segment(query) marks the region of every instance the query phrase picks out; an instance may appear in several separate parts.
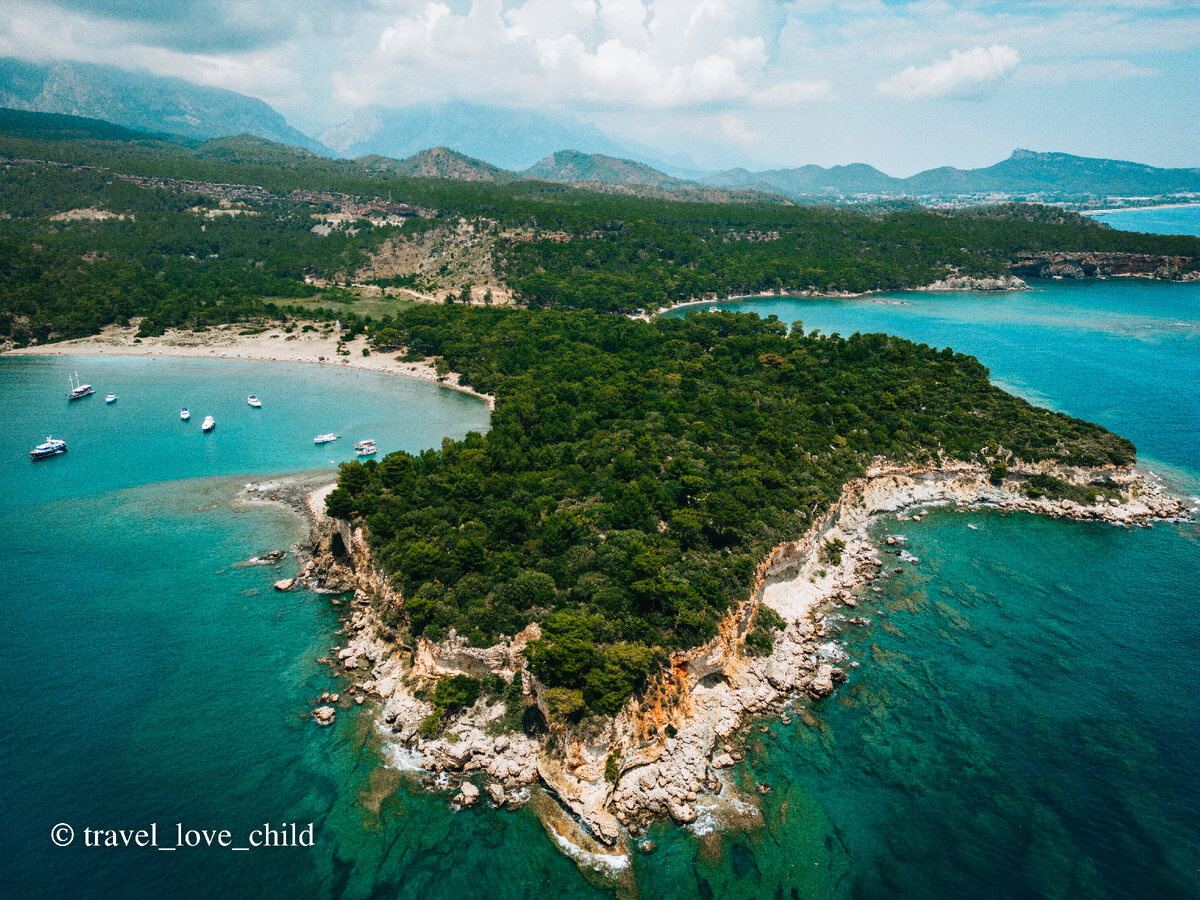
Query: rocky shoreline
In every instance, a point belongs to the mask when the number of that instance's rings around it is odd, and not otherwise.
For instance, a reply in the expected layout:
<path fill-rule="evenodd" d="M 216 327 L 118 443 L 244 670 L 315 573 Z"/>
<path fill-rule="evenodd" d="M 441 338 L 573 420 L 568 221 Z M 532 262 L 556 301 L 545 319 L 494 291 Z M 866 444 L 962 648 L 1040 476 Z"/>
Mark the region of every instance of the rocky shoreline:
<path fill-rule="evenodd" d="M 450 719 L 440 737 L 423 736 L 420 725 L 435 711 L 424 692 L 443 675 L 498 676 L 507 682 L 521 672 L 524 702 L 544 706 L 542 686 L 524 668 L 523 647 L 541 633 L 535 624 L 493 648 L 471 648 L 461 638 L 404 645 L 392 625 L 402 617 L 402 599 L 374 564 L 362 528 L 323 516 L 323 492 L 312 492 L 304 506 L 313 521 L 312 536 L 296 583 L 336 592 L 355 591 L 347 609 L 344 642 L 323 659 L 353 681 L 346 693 L 356 702 L 377 699 L 379 726 L 413 769 L 424 770 L 426 786 L 456 790 L 453 803 L 469 807 L 485 798 L 495 806 L 519 805 L 536 796 L 538 813 L 551 836 L 580 863 L 610 874 L 625 870 L 631 845 L 649 823 L 668 817 L 680 825 L 694 824 L 703 815 L 711 824 L 753 818 L 754 804 L 723 772 L 744 756 L 741 734 L 753 719 L 778 714 L 786 724 L 792 699 L 828 697 L 845 678 L 829 613 L 857 606 L 854 590 L 891 575 L 905 555 L 899 538 L 892 559 L 869 541 L 869 526 L 880 515 L 902 516 L 929 506 L 988 507 L 1127 526 L 1188 517 L 1185 507 L 1132 469 L 1083 469 L 1013 466 L 997 485 L 990 467 L 954 462 L 930 469 L 880 465 L 845 486 L 838 502 L 798 540 L 778 545 L 757 568 L 752 592 L 722 620 L 719 634 L 707 644 L 676 655 L 646 696 L 630 700 L 614 718 L 539 734 L 500 733 L 505 703 L 482 700 Z M 1100 497 L 1091 505 L 1026 495 L 1028 477 L 1044 473 L 1077 485 L 1095 485 Z M 744 640 L 764 604 L 784 620 L 768 656 L 748 656 Z M 314 719 L 332 723 L 332 706 L 314 710 Z M 868 624 L 865 619 L 843 616 L 845 628 Z M 826 545 L 840 545 L 838 554 L 821 553 Z"/>
<path fill-rule="evenodd" d="M 1007 267 L 1014 276 L 1049 278 L 1085 278 L 1136 277 L 1157 280 L 1187 282 L 1200 280 L 1200 262 L 1193 258 L 1159 255 L 1093 251 L 1038 251 L 1017 253 L 1016 258 L 1007 263 Z"/>

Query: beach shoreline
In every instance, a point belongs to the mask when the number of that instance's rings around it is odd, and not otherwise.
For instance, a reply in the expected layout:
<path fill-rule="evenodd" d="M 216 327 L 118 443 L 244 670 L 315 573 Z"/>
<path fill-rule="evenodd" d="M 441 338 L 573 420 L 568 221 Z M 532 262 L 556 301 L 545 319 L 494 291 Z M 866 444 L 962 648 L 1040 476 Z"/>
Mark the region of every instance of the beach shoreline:
<path fill-rule="evenodd" d="M 736 303 L 748 300 L 801 298 L 806 299 L 828 299 L 849 300 L 891 293 L 970 293 L 974 292 L 1007 293 L 1028 290 L 1028 286 L 1022 279 L 1011 276 L 996 278 L 950 275 L 944 278 L 922 286 L 891 289 L 878 288 L 859 292 L 807 290 L 769 291 L 729 296 L 717 299 L 692 299 L 677 302 L 657 310 L 651 314 L 637 314 L 631 318 L 648 321 L 676 310 L 698 306 L 714 306 L 724 303 Z"/>
<path fill-rule="evenodd" d="M 417 362 L 399 362 L 394 355 L 370 352 L 367 336 L 359 335 L 341 344 L 337 331 L 326 333 L 319 330 L 285 332 L 283 326 L 275 325 L 253 334 L 244 334 L 245 325 L 225 325 L 198 332 L 171 330 L 160 336 L 137 338 L 137 327 L 112 325 L 104 328 L 98 335 L 4 350 L 0 356 L 115 356 L 189 358 L 297 362 L 356 369 L 425 381 L 482 399 L 494 411 L 495 398 L 458 383 L 458 374 L 451 372 L 443 379 L 438 377 L 431 358 Z M 339 342 L 345 352 L 339 353 Z"/>

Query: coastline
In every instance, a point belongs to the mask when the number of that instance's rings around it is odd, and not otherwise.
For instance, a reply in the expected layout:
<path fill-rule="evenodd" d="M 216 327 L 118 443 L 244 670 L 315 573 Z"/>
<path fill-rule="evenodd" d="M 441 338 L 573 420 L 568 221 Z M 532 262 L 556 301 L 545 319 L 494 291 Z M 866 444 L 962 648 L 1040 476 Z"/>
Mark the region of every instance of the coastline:
<path fill-rule="evenodd" d="M 874 289 L 858 292 L 805 290 L 777 292 L 770 291 L 730 296 L 722 298 L 696 299 L 681 301 L 659 309 L 652 314 L 638 314 L 630 317 L 647 321 L 675 310 L 695 306 L 712 305 L 758 299 L 781 299 L 795 297 L 810 299 L 854 299 L 887 293 L 916 292 L 1011 292 L 1029 290 L 1028 284 L 1021 278 L 1009 275 L 992 278 L 988 277 L 960 276 L 953 274 L 926 285 L 892 289 Z"/>
<path fill-rule="evenodd" d="M 342 345 L 350 354 L 338 354 L 338 336 L 317 331 L 286 333 L 278 324 L 255 334 L 242 334 L 245 325 L 223 325 L 201 332 L 170 330 L 161 336 L 138 338 L 136 326 L 106 326 L 98 335 L 53 343 L 3 350 L 1 356 L 119 356 L 165 357 L 297 362 L 358 369 L 430 382 L 483 400 L 491 411 L 495 409 L 495 398 L 458 383 L 458 374 L 450 372 L 443 381 L 438 378 L 431 359 L 410 363 L 397 361 L 394 355 L 372 353 L 364 357 L 363 350 L 369 348 L 368 338 L 360 335 Z"/>
<path fill-rule="evenodd" d="M 748 726 L 768 715 L 786 722 L 807 712 L 794 701 L 828 698 L 845 678 L 836 641 L 840 629 L 871 624 L 853 615 L 828 616 L 857 606 L 855 591 L 870 590 L 873 580 L 890 577 L 904 556 L 889 560 L 870 540 L 871 525 L 883 517 L 911 518 L 913 511 L 943 504 L 965 509 L 988 507 L 1127 526 L 1188 517 L 1184 506 L 1133 468 L 1093 470 L 1050 466 L 1015 466 L 1001 485 L 991 484 L 985 466 L 957 461 L 933 469 L 880 465 L 845 485 L 838 501 L 799 539 L 778 545 L 759 566 L 751 592 L 723 619 L 718 636 L 701 647 L 674 654 L 659 683 L 607 721 L 552 729 L 538 740 L 521 733 L 497 735 L 489 724 L 504 711 L 481 701 L 450 721 L 443 737 L 422 737 L 419 726 L 434 709 L 417 694 L 442 675 L 499 676 L 508 679 L 524 668 L 520 650 L 540 633 L 535 625 L 494 647 L 477 649 L 454 637 L 436 644 L 422 638 L 412 647 L 399 646 L 383 614 L 402 609 L 402 600 L 373 562 L 362 528 L 328 518 L 314 529 L 314 577 L 318 582 L 327 576 L 354 587 L 343 645 L 331 654 L 330 664 L 358 680 L 353 689 L 378 698 L 378 724 L 402 756 L 425 775 L 425 786 L 456 790 L 455 805 L 472 805 L 484 796 L 495 806 L 520 804 L 540 784 L 557 811 L 554 838 L 581 864 L 603 874 L 627 866 L 632 847 L 649 823 L 666 818 L 698 831 L 755 821 L 757 798 L 745 794 L 724 771 L 745 757 Z M 1030 499 L 1024 491 L 1026 477 L 1045 472 L 1081 485 L 1103 481 L 1105 501 L 1085 507 L 1068 500 Z M 764 603 L 785 620 L 768 656 L 747 656 L 744 641 Z M 322 527 L 327 535 L 336 531 L 345 550 L 340 559 L 318 547 Z M 526 700 L 544 708 L 541 686 L 526 672 L 523 680 Z M 838 562 L 822 561 L 820 551 L 830 539 L 846 542 Z M 616 782 L 606 777 L 606 764 L 614 755 L 619 761 Z"/>
<path fill-rule="evenodd" d="M 1103 209 L 1091 209 L 1078 211 L 1080 215 L 1090 216 L 1100 214 L 1146 210 L 1181 209 L 1200 207 L 1200 202 L 1185 203 L 1158 204 L 1141 206 L 1126 206 Z"/>

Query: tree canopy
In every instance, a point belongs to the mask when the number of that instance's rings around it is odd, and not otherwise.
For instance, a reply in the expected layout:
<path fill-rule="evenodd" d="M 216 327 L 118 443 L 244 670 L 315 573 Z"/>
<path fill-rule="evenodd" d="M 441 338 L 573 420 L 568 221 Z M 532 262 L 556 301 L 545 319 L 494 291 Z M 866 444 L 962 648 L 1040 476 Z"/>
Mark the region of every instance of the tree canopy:
<path fill-rule="evenodd" d="M 780 541 L 796 538 L 876 456 L 899 460 L 965 459 L 1001 445 L 1021 459 L 1097 465 L 1132 461 L 1134 445 L 1094 424 L 1037 408 L 991 385 L 986 368 L 971 357 L 879 334 L 822 337 L 751 315 L 709 312 L 647 322 L 593 313 L 417 306 L 390 323 L 412 350 L 445 358 L 465 382 L 498 398 L 490 429 L 415 455 L 394 453 L 379 461 L 345 463 L 328 506 L 333 515 L 364 520 L 379 561 L 402 592 L 410 631 L 436 640 L 452 629 L 480 646 L 539 621 L 543 636 L 528 648 L 530 670 L 550 689 L 563 716 L 613 712 L 658 671 L 668 651 L 707 642 L 729 605 L 747 596 L 757 563 Z"/>

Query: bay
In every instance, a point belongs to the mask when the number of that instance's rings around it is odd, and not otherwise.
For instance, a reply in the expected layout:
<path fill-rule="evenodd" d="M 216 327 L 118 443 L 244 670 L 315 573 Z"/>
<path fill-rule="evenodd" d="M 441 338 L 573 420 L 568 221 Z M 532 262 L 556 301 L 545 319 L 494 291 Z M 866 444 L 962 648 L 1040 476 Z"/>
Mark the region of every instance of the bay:
<path fill-rule="evenodd" d="M 1090 216 L 1101 222 L 1121 230 L 1160 234 L 1180 234 L 1193 235 L 1200 234 L 1200 205 L 1150 207 L 1088 212 Z"/>
<path fill-rule="evenodd" d="M 425 384 L 323 367 L 238 361 L 0 358 L 0 501 L 10 716 L 0 740 L 0 773 L 10 790 L 0 820 L 10 861 L 4 883 L 16 894 L 439 897 L 613 896 L 558 850 L 529 811 L 450 810 L 445 795 L 423 791 L 369 718 L 350 705 L 327 730 L 307 718 L 317 696 L 340 685 L 315 659 L 338 642 L 336 608 L 314 594 L 276 594 L 270 584 L 294 569 L 236 566 L 250 555 L 287 546 L 304 524 L 280 509 L 232 510 L 228 499 L 244 481 L 349 459 L 349 441 L 373 436 L 382 451 L 421 449 L 487 426 L 479 401 Z M 850 682 L 792 723 L 749 732 L 750 756 L 731 773 L 762 813 L 762 828 L 654 827 L 655 853 L 634 855 L 632 868 L 639 895 L 660 897 L 1195 896 L 1200 753 L 1195 713 L 1200 537 L 1191 524 L 1132 531 L 992 513 L 940 511 L 918 523 L 880 523 L 905 533 L 919 562 L 861 601 L 872 626 L 844 632 Z M 824 332 L 885 331 L 978 355 L 1004 386 L 1040 403 L 1101 422 L 1137 441 L 1143 461 L 1178 488 L 1197 494 L 1197 287 L 1114 280 L 1097 283 L 1048 282 L 1021 296 L 896 294 L 837 302 L 786 298 L 719 305 L 803 322 Z M 191 827 L 249 832 L 262 824 L 312 821 L 316 846 L 240 852 L 195 848 L 170 852 L 52 845 L 49 831 L 60 821 L 82 828 Z M 48 433 L 68 438 L 69 454 L 34 465 L 25 454 Z M 69 405 L 61 396 L 76 368 L 101 394 Z M 339 443 L 314 448 L 311 436 L 330 429 L 345 435 Z M 194 426 L 210 412 L 219 424 L 207 440 Z M 193 409 L 191 430 L 177 421 L 182 404 Z M 248 392 L 263 399 L 262 411 L 245 406 Z"/>

